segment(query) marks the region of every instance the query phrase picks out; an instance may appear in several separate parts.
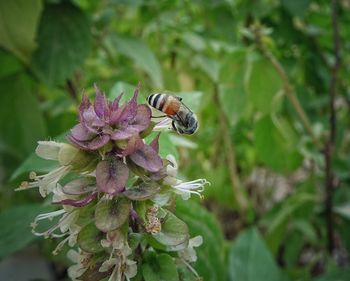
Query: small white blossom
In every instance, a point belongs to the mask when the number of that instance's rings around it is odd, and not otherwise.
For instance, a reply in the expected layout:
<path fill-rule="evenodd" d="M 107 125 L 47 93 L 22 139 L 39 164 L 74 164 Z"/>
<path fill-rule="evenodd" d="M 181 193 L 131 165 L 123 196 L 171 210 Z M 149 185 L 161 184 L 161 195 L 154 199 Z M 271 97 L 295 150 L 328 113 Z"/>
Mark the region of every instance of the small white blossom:
<path fill-rule="evenodd" d="M 195 262 L 197 259 L 197 255 L 195 249 L 194 251 L 194 247 L 198 247 L 203 243 L 203 239 L 202 236 L 196 236 L 189 240 L 189 244 L 187 248 L 183 250 L 178 252 L 179 257 L 186 261 L 191 262 Z"/>
<path fill-rule="evenodd" d="M 68 275 L 73 281 L 77 281 L 80 280 L 79 278 L 87 269 L 88 268 L 85 263 L 89 258 L 90 256 L 91 255 L 85 252 L 78 252 L 74 250 L 70 249 L 67 254 L 68 259 L 69 259 L 76 264 L 69 267 L 68 270 Z"/>
<path fill-rule="evenodd" d="M 61 166 L 49 172 L 49 173 L 38 176 L 33 172 L 30 173 L 30 177 L 33 181 L 32 182 L 28 182 L 26 181 L 22 182 L 19 188 L 15 189 L 16 191 L 21 190 L 29 189 L 38 187 L 40 193 L 42 197 L 45 197 L 54 190 L 59 180 L 65 176 L 71 169 L 71 166 Z"/>
<path fill-rule="evenodd" d="M 210 184 L 207 180 L 203 179 L 198 179 L 193 181 L 187 182 L 182 182 L 173 186 L 174 190 L 174 192 L 180 195 L 182 195 L 181 196 L 183 200 L 187 200 L 190 198 L 191 194 L 195 194 L 199 196 L 200 198 L 204 197 L 200 194 L 204 191 L 204 185 L 206 184 Z"/>
<path fill-rule="evenodd" d="M 74 211 L 68 212 L 64 209 L 60 209 L 60 210 L 42 214 L 38 215 L 35 219 L 33 223 L 31 223 L 32 229 L 32 233 L 37 236 L 43 236 L 46 238 L 50 237 L 50 236 L 55 238 L 62 237 L 63 237 L 69 234 L 69 230 L 72 225 L 76 220 L 78 216 L 78 212 Z M 55 225 L 54 225 L 49 229 L 43 232 L 38 232 L 34 230 L 37 226 L 39 221 L 48 219 L 50 220 L 54 220 L 52 219 L 59 216 L 61 216 L 61 217 Z M 61 233 L 54 232 L 59 229 Z"/>
<path fill-rule="evenodd" d="M 103 262 L 99 269 L 100 272 L 106 272 L 108 271 L 115 266 L 116 266 L 117 262 L 117 258 L 111 258 Z"/>
<path fill-rule="evenodd" d="M 173 187 L 175 193 L 181 195 L 181 196 L 183 200 L 187 200 L 190 198 L 191 194 L 195 194 L 202 198 L 201 194 L 204 190 L 204 185 L 209 184 L 211 184 L 205 179 L 199 179 L 187 182 L 185 182 L 181 180 L 176 178 L 178 166 L 174 156 L 170 155 L 169 154 L 166 158 L 170 163 L 172 163 L 167 166 L 167 175 L 164 179 L 163 181 L 164 183 Z"/>
<path fill-rule="evenodd" d="M 101 245 L 105 248 L 109 248 L 110 247 L 114 250 L 119 250 L 123 248 L 124 246 L 125 240 L 123 235 L 121 231 L 117 230 L 113 231 L 107 232 L 106 239 L 102 239 L 101 241 Z"/>
<path fill-rule="evenodd" d="M 128 280 L 136 276 L 137 274 L 137 265 L 136 261 L 128 259 L 126 261 L 126 268 L 124 272 L 124 274 Z"/>

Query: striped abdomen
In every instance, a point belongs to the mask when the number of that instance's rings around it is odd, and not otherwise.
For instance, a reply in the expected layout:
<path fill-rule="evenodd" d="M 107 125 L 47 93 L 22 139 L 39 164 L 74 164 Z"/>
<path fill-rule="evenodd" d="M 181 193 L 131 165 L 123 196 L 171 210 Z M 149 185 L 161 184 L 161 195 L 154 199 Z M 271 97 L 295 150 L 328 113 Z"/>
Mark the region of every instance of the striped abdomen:
<path fill-rule="evenodd" d="M 180 109 L 181 103 L 177 97 L 171 95 L 156 93 L 158 94 L 153 94 L 149 96 L 148 96 L 147 100 L 150 106 L 154 107 L 155 108 L 160 111 L 161 111 L 170 116 L 172 116 L 178 113 L 179 109 Z"/>

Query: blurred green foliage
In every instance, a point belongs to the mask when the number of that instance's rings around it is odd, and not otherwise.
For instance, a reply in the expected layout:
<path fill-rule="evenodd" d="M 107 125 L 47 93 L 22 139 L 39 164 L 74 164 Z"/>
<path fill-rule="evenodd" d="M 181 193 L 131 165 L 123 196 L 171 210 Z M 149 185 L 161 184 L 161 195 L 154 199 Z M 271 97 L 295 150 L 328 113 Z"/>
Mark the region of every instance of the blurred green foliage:
<path fill-rule="evenodd" d="M 350 84 L 349 75 L 350 55 L 350 1 L 339 0 L 337 13 L 341 44 L 341 59 L 335 103 L 337 119 L 332 164 L 336 187 L 332 192 L 334 245 L 331 254 L 327 249 L 328 243 L 325 210 L 325 164 L 323 150 L 329 130 L 329 94 L 332 66 L 335 61 L 330 1 L 322 0 L 230 0 L 163 1 L 83 0 L 31 0 L 0 1 L 0 226 L 0 257 L 7 257 L 35 240 L 27 226 L 36 214 L 48 208 L 41 205 L 37 192 L 15 193 L 14 189 L 31 171 L 44 172 L 51 168 L 33 154 L 37 140 L 62 138 L 77 120 L 77 108 L 82 92 L 92 95 L 94 81 L 111 99 L 123 91 L 127 98 L 140 81 L 142 98 L 155 91 L 170 90 L 181 96 L 186 104 L 199 116 L 200 128 L 196 136 L 184 137 L 170 132 L 161 134 L 161 155 L 174 154 L 180 162 L 181 176 L 191 178 L 205 177 L 211 182 L 203 201 L 178 202 L 177 213 L 189 225 L 191 235 L 202 235 L 205 243 L 197 249 L 199 258 L 195 267 L 206 281 L 292 280 L 349 280 L 350 228 L 350 140 L 349 136 Z M 157 280 L 171 276 L 172 280 L 193 280 L 177 271 L 166 254 L 149 258 L 149 265 L 142 268 L 146 281 Z M 314 137 L 310 136 L 284 89 L 285 84 L 271 59 L 261 49 L 253 27 L 259 27 L 260 43 L 282 66 L 309 121 Z M 53 250 L 53 243 L 41 241 L 43 257 Z M 68 265 L 63 255 L 54 259 L 54 263 Z"/>

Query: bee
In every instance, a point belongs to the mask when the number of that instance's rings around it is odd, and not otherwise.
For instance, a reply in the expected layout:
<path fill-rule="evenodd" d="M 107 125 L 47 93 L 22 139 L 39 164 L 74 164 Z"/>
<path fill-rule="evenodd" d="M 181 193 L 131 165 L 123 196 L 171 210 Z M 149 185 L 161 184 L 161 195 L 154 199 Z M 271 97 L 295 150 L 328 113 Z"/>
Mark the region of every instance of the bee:
<path fill-rule="evenodd" d="M 172 126 L 174 130 L 180 134 L 186 134 L 191 135 L 195 133 L 198 128 L 198 120 L 195 114 L 182 102 L 182 98 L 170 94 L 162 93 L 156 93 L 148 96 L 147 101 L 150 106 L 166 114 L 166 116 L 172 119 Z"/>

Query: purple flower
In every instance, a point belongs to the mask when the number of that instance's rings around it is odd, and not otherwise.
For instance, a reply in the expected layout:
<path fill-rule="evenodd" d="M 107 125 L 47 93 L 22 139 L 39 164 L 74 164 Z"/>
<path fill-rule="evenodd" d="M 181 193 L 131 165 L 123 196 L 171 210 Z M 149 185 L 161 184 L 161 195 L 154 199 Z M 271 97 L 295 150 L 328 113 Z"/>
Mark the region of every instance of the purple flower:
<path fill-rule="evenodd" d="M 128 179 L 129 171 L 129 167 L 123 161 L 122 155 L 124 156 L 140 167 L 144 169 L 146 173 L 149 172 L 157 172 L 163 168 L 163 162 L 158 153 L 158 144 L 159 134 L 151 143 L 150 145 L 144 143 L 143 140 L 138 137 L 134 137 L 130 138 L 125 149 L 115 153 L 115 157 L 106 158 L 97 165 L 96 172 L 97 189 L 100 191 L 111 194 L 123 192 Z"/>
<path fill-rule="evenodd" d="M 137 97 L 139 93 L 139 88 L 135 90 L 134 95 L 130 101 L 120 106 L 119 103 L 122 94 L 116 98 L 113 102 L 109 102 L 95 84 L 96 96 L 94 104 L 91 104 L 87 97 L 84 94 L 79 110 L 79 123 L 72 128 L 68 136 L 68 140 L 74 145 L 81 149 L 91 151 L 96 150 L 101 148 L 111 141 L 119 141 L 128 139 L 139 135 L 139 133 L 147 129 L 151 121 L 151 111 L 146 104 L 137 105 Z"/>
<path fill-rule="evenodd" d="M 132 154 L 129 155 L 129 159 L 139 166 L 150 172 L 156 172 L 160 170 L 163 166 L 163 162 L 161 158 L 159 157 L 158 153 L 158 149 L 159 133 L 154 140 L 149 144 L 151 145 L 144 144 L 140 147 L 138 147 L 134 150 Z"/>
<path fill-rule="evenodd" d="M 72 128 L 68 136 L 68 140 L 74 145 L 83 150 L 92 151 L 99 149 L 108 144 L 106 158 L 98 163 L 96 170 L 96 183 L 98 191 L 110 194 L 114 194 L 122 192 L 125 188 L 129 173 L 129 167 L 125 164 L 126 160 L 130 161 L 148 172 L 154 173 L 163 168 L 163 162 L 158 153 L 158 145 L 159 135 L 152 141 L 150 145 L 144 143 L 143 139 L 140 137 L 140 133 L 148 128 L 151 124 L 151 109 L 145 104 L 137 105 L 137 97 L 140 89 L 136 89 L 131 100 L 120 106 L 119 102 L 122 95 L 118 96 L 113 102 L 109 102 L 95 84 L 96 96 L 95 100 L 92 105 L 86 96 L 83 97 L 79 110 L 79 124 Z"/>

